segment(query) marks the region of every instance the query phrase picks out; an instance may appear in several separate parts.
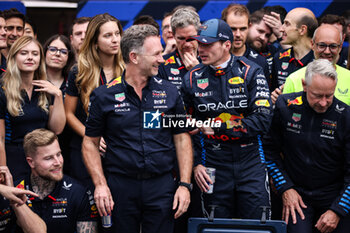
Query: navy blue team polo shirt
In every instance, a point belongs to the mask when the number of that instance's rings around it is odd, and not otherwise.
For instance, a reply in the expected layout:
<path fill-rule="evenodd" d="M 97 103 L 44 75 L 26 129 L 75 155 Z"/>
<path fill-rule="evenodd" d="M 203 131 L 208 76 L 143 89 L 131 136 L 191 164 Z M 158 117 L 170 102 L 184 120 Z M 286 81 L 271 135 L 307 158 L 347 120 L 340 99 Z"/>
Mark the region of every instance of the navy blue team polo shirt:
<path fill-rule="evenodd" d="M 4 198 L 4 197 L 0 195 L 0 232 L 2 233 L 6 233 L 11 232 L 12 227 L 14 223 L 14 213 L 10 206 L 10 205 L 9 201 Z"/>
<path fill-rule="evenodd" d="M 302 59 L 298 60 L 295 58 L 294 53 L 293 47 L 291 48 L 282 50 L 275 54 L 273 61 L 272 78 L 272 90 L 273 90 L 278 87 L 285 83 L 285 81 L 290 74 L 299 69 L 305 66 L 314 60 L 314 54 L 312 50 L 310 50 L 308 54 L 305 55 Z"/>
<path fill-rule="evenodd" d="M 31 209 L 34 212 L 42 218 L 46 224 L 48 233 L 72 233 L 76 232 L 76 228 L 77 222 L 82 221 L 84 222 L 89 221 L 97 221 L 98 214 L 97 207 L 95 206 L 93 197 L 91 193 L 77 181 L 68 176 L 64 176 L 62 180 L 58 182 L 52 193 L 42 200 L 38 198 L 30 197 L 27 202 L 27 204 Z M 27 189 L 33 191 L 30 180 L 30 176 L 28 176 L 23 180 L 17 182 L 17 188 Z M 15 232 L 22 232 L 22 230 L 17 227 Z"/>
<path fill-rule="evenodd" d="M 78 102 L 76 108 L 75 115 L 80 122 L 81 122 L 84 126 L 86 121 L 87 115 L 84 109 L 80 96 L 80 91 L 76 82 L 76 79 L 78 72 L 77 66 L 74 66 L 71 71 L 70 71 L 68 76 L 67 87 L 65 91 L 68 95 L 78 98 Z M 82 137 L 81 137 L 75 133 L 74 132 L 70 146 L 76 148 L 80 150 L 82 141 Z M 100 85 L 103 85 L 107 83 L 105 75 L 102 69 L 101 68 L 100 81 Z"/>
<path fill-rule="evenodd" d="M 69 73 L 68 78 L 67 87 L 65 91 L 66 93 L 67 94 L 71 96 L 78 97 L 78 103 L 76 109 L 75 115 L 80 121 L 84 126 L 85 124 L 87 116 L 87 115 L 83 107 L 83 105 L 80 98 L 80 91 L 76 82 L 76 78 L 78 73 L 77 65 L 76 67 L 75 65 Z M 101 68 L 100 81 L 100 85 L 103 85 L 107 83 L 105 75 L 102 69 Z"/>
<path fill-rule="evenodd" d="M 38 106 L 38 102 L 40 94 L 41 93 L 33 90 L 31 99 L 29 100 L 28 96 L 24 90 L 22 91 L 22 95 L 24 102 L 22 105 L 22 112 L 19 116 L 13 117 L 7 110 L 7 99 L 3 87 L 0 87 L 0 119 L 5 119 L 5 132 L 6 130 L 5 141 L 6 143 L 17 144 L 22 144 L 24 137 L 27 133 L 39 128 L 47 128 L 49 118 L 49 114 L 44 111 Z M 52 104 L 52 101 L 49 100 L 49 103 Z"/>
<path fill-rule="evenodd" d="M 6 73 L 7 63 L 6 57 L 1 54 L 0 53 L 1 58 L 0 59 L 1 59 L 0 70 L 0 78 L 5 71 Z"/>
<path fill-rule="evenodd" d="M 177 88 L 172 84 L 165 80 L 155 77 L 150 77 L 148 83 L 142 90 L 142 101 L 132 87 L 125 80 L 124 75 L 113 80 L 107 85 L 101 86 L 95 90 L 90 97 L 91 105 L 89 111 L 89 116 L 86 123 L 86 135 L 90 137 L 98 137 L 103 136 L 108 146 L 103 162 L 104 170 L 110 173 L 116 173 L 136 178 L 138 174 L 146 172 L 156 175 L 168 172 L 173 168 L 176 156 L 173 138 L 173 134 L 188 132 L 188 129 L 179 127 L 163 127 L 162 120 L 172 116 L 179 119 L 184 120 L 185 112 L 182 99 L 179 95 Z"/>
<path fill-rule="evenodd" d="M 173 84 L 179 89 L 181 88 L 183 78 L 188 71 L 184 65 L 177 49 L 175 51 L 169 54 L 164 55 L 163 58 L 166 61 L 159 66 L 159 71 L 157 76 L 161 78 L 169 81 Z"/>

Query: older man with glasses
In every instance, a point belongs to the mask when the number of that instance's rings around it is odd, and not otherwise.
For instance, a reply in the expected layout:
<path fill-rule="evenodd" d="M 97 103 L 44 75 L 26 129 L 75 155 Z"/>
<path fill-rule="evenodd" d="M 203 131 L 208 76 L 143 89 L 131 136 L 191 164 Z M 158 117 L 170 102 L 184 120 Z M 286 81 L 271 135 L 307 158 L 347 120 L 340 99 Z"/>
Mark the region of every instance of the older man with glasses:
<path fill-rule="evenodd" d="M 349 105 L 350 105 L 350 97 L 349 93 L 350 85 L 350 71 L 336 64 L 338 60 L 340 52 L 342 48 L 342 38 L 343 36 L 339 29 L 332 25 L 328 24 L 322 24 L 315 32 L 312 41 L 312 49 L 314 53 L 315 59 L 326 59 L 330 61 L 334 66 L 338 75 L 338 82 L 335 91 L 335 96 L 340 100 Z M 305 79 L 305 74 L 306 68 L 302 68 L 295 72 L 290 75 L 287 79 L 284 86 L 283 94 L 302 91 L 302 79 Z"/>

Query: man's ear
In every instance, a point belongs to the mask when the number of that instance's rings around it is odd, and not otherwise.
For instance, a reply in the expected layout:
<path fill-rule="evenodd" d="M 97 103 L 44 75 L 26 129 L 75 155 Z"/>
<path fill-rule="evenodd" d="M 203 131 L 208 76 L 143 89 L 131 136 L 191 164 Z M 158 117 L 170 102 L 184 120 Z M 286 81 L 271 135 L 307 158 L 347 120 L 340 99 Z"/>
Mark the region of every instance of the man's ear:
<path fill-rule="evenodd" d="M 133 51 L 129 53 L 129 58 L 130 62 L 135 63 L 133 64 L 138 64 L 137 56 L 138 56 L 136 52 Z"/>
<path fill-rule="evenodd" d="M 298 29 L 300 34 L 301 35 L 307 35 L 307 31 L 308 27 L 305 25 L 300 25 L 302 26 Z"/>
<path fill-rule="evenodd" d="M 35 166 L 35 164 L 33 158 L 29 156 L 26 156 L 26 160 L 31 168 L 34 168 Z"/>

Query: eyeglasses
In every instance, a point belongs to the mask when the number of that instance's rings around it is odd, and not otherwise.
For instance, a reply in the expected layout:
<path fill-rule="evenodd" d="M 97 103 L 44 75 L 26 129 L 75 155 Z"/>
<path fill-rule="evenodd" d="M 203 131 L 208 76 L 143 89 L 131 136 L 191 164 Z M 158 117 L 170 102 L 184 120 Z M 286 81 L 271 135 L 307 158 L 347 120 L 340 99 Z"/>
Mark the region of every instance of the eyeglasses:
<path fill-rule="evenodd" d="M 68 49 L 59 49 L 56 47 L 52 46 L 48 46 L 48 50 L 50 54 L 55 55 L 59 50 L 60 54 L 67 56 L 65 55 L 68 55 L 69 51 Z"/>
<path fill-rule="evenodd" d="M 338 52 L 337 51 L 340 46 L 339 44 L 328 44 L 330 45 L 323 43 L 316 43 L 316 46 L 319 51 L 323 51 L 327 49 L 327 46 L 330 50 L 330 51 L 334 52 Z"/>

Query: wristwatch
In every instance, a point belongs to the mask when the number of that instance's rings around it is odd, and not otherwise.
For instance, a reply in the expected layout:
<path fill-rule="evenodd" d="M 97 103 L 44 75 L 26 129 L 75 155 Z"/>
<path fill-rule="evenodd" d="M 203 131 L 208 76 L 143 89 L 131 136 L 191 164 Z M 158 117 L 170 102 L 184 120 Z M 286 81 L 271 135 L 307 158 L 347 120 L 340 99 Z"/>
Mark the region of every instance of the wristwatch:
<path fill-rule="evenodd" d="M 191 192 L 193 188 L 193 184 L 191 183 L 181 182 L 180 180 L 179 185 L 180 186 L 184 186 L 185 187 Z"/>

